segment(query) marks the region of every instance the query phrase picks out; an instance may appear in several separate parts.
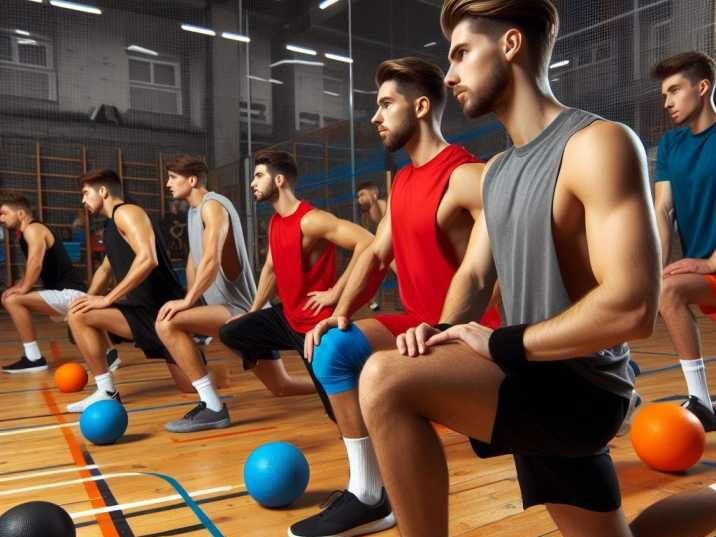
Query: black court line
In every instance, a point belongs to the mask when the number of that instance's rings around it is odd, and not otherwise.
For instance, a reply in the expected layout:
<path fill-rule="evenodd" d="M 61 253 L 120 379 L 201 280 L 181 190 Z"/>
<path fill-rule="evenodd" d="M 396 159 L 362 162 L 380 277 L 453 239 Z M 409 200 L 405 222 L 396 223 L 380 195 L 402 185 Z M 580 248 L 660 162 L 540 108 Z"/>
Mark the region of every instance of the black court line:
<path fill-rule="evenodd" d="M 187 507 L 187 504 L 183 502 L 173 504 L 124 514 L 125 519 L 171 511 Z M 239 492 L 233 493 L 214 497 L 196 500 L 197 505 L 201 505 L 247 496 L 249 492 L 243 491 Z M 97 525 L 97 519 L 93 519 L 81 523 L 75 524 L 75 528 L 79 528 Z M 204 525 L 199 525 L 199 528 L 204 528 Z"/>
<path fill-rule="evenodd" d="M 684 401 L 688 399 L 688 395 L 683 395 L 677 394 L 679 395 L 675 395 L 667 396 L 655 399 L 653 402 L 663 402 L 680 401 Z M 716 397 L 714 394 L 710 394 L 710 398 L 715 401 Z"/>
<path fill-rule="evenodd" d="M 108 513 L 120 537 L 136 537 L 126 520 L 124 515 L 121 510 Z M 119 504 L 112 493 L 110 488 L 105 479 L 98 479 L 95 483 L 106 506 L 113 506 Z M 97 465 L 87 450 L 83 450 L 82 454 L 87 465 Z M 91 476 L 102 476 L 101 471 L 97 468 L 90 470 Z"/>
<path fill-rule="evenodd" d="M 185 401 L 187 402 L 168 403 L 168 404 L 144 407 L 140 407 L 131 409 L 127 409 L 127 413 L 136 413 L 154 410 L 185 406 L 196 405 L 198 401 Z M 36 425 L 0 429 L 0 433 L 5 432 L 17 431 L 26 429 L 30 430 L 36 428 L 53 425 L 57 423 L 45 423 L 43 424 L 34 424 Z M 29 419 L 35 417 L 44 417 L 55 416 L 53 413 L 48 415 L 29 416 L 25 417 L 13 418 L 9 420 L 0 420 L 1 421 L 12 421 L 24 419 Z M 219 398 L 223 401 L 234 399 L 236 396 L 223 396 Z M 65 415 L 76 414 L 76 413 L 63 412 L 57 415 Z"/>
<path fill-rule="evenodd" d="M 205 529 L 205 526 L 201 524 L 191 526 L 187 526 L 170 530 L 168 530 L 156 533 L 147 534 L 140 537 L 169 537 L 193 532 Z"/>
<path fill-rule="evenodd" d="M 74 467 L 75 465 L 71 463 L 63 464 L 53 465 L 22 470 L 15 470 L 10 472 L 6 472 L 0 473 L 0 476 L 20 475 L 25 473 L 38 472 L 46 470 L 57 469 L 61 468 Z"/>

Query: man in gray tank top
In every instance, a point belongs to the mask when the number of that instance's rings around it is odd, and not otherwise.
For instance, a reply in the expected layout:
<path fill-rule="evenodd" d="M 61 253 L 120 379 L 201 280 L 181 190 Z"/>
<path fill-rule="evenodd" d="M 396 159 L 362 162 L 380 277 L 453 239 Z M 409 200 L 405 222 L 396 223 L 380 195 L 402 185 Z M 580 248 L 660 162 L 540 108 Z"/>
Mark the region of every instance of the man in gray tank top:
<path fill-rule="evenodd" d="M 646 157 L 638 138 L 627 127 L 560 104 L 550 90 L 547 73 L 558 26 L 557 9 L 551 0 L 445 0 L 442 10 L 442 28 L 451 42 L 447 83 L 470 118 L 494 111 L 515 145 L 489 162 L 474 186 L 482 192 L 482 216 L 477 218 L 464 260 L 454 277 L 437 328 L 423 324 L 397 337 L 399 351 L 376 352 L 364 367 L 359 388 L 361 406 L 402 536 L 446 537 L 448 533 L 448 473 L 442 446 L 430 422 L 434 420 L 471 437 L 474 450 L 482 457 L 513 453 L 525 508 L 544 503 L 563 535 L 631 537 L 621 506 L 619 483 L 606 447 L 624 419 L 632 392 L 626 341 L 648 337 L 653 331 L 660 285 L 659 248 L 649 188 Z M 502 293 L 505 326 L 494 331 L 471 321 L 480 317 L 498 279 Z"/>
<path fill-rule="evenodd" d="M 230 425 L 228 410 L 221 402 L 202 355 L 193 339 L 193 335 L 217 336 L 220 328 L 232 317 L 246 313 L 251 307 L 256 291 L 256 287 L 248 257 L 239 216 L 232 202 L 222 195 L 208 191 L 206 185 L 208 169 L 203 160 L 184 154 L 167 165 L 168 177 L 167 185 L 175 199 L 189 202 L 188 222 L 189 254 L 186 267 L 187 281 L 187 293 L 183 299 L 170 301 L 162 307 L 156 321 L 156 331 L 176 362 L 188 376 L 201 399 L 198 405 L 182 418 L 166 425 L 169 432 L 187 432 L 226 427 Z"/>

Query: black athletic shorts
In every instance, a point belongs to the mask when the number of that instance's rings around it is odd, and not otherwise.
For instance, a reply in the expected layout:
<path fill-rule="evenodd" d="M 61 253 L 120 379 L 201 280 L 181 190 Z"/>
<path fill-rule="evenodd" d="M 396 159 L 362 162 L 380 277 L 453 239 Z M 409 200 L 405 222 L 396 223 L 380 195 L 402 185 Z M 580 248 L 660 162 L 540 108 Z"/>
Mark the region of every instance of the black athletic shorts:
<path fill-rule="evenodd" d="M 127 322 L 130 328 L 135 346 L 141 349 L 147 358 L 152 358 L 163 359 L 168 363 L 174 364 L 175 363 L 170 353 L 164 346 L 155 330 L 155 324 L 159 309 L 149 306 L 128 302 L 121 301 L 111 306 L 120 310 Z M 123 337 L 114 337 L 110 330 L 110 336 L 113 342 L 116 343 L 123 341 Z"/>
<path fill-rule="evenodd" d="M 254 368 L 258 360 L 274 360 L 280 358 L 278 351 L 287 350 L 295 350 L 302 359 L 312 379 L 329 417 L 335 421 L 329 399 L 320 383 L 316 378 L 310 363 L 304 358 L 304 345 L 305 335 L 295 331 L 291 328 L 284 314 L 282 305 L 278 304 L 255 312 L 248 313 L 220 328 L 219 336 L 223 344 L 239 354 L 243 361 L 244 370 Z"/>
<path fill-rule="evenodd" d="M 623 422 L 629 403 L 628 399 L 601 389 L 578 375 L 564 362 L 531 362 L 512 371 L 505 370 L 506 376 L 500 388 L 498 405 L 491 443 L 471 439 L 472 448 L 481 458 L 513 453 L 525 509 L 531 506 L 546 503 L 560 503 L 600 512 L 612 511 L 620 507 L 621 499 L 617 477 L 607 447 Z"/>

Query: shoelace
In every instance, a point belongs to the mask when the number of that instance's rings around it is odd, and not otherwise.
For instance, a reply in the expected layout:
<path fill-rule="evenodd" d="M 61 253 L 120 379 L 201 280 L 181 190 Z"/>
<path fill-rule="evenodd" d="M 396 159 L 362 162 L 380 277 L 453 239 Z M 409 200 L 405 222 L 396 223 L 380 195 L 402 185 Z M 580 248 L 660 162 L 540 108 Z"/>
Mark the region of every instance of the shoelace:
<path fill-rule="evenodd" d="M 200 412 L 206 408 L 206 405 L 202 400 L 198 405 L 187 413 L 184 417 L 186 419 L 192 419 Z"/>
<path fill-rule="evenodd" d="M 337 490 L 332 492 L 324 503 L 320 505 L 321 513 L 320 511 L 320 516 L 324 516 L 328 512 L 333 510 L 345 503 L 348 499 L 348 495 L 342 490 Z"/>

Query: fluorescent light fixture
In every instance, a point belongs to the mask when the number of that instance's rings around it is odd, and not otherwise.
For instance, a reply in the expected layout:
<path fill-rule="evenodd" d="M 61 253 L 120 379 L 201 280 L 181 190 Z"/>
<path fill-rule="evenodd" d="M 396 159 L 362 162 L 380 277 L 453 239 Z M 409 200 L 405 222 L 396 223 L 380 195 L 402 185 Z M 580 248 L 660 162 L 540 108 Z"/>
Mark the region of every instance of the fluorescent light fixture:
<path fill-rule="evenodd" d="M 429 48 L 437 45 L 437 42 L 433 41 L 426 43 L 422 46 L 425 48 Z"/>
<path fill-rule="evenodd" d="M 339 97 L 341 95 L 338 93 L 326 90 L 324 90 L 323 93 L 327 95 L 335 97 Z"/>
<path fill-rule="evenodd" d="M 17 40 L 18 45 L 38 45 L 38 43 L 36 40 L 24 38 L 22 38 Z"/>
<path fill-rule="evenodd" d="M 313 56 L 317 56 L 317 51 L 307 48 L 296 45 L 288 44 L 284 47 L 288 50 L 294 52 Z"/>
<path fill-rule="evenodd" d="M 131 45 L 126 49 L 129 51 L 143 54 L 153 56 L 159 56 L 159 53 L 155 51 L 141 46 L 135 45 Z"/>
<path fill-rule="evenodd" d="M 289 59 L 285 59 L 270 64 L 270 67 L 273 68 L 281 65 L 292 64 L 301 65 L 318 66 L 322 66 L 326 65 L 322 62 L 316 61 L 301 60 Z"/>
<path fill-rule="evenodd" d="M 27 36 L 29 37 L 31 35 L 30 32 L 24 30 L 16 29 L 13 31 L 18 35 Z"/>
<path fill-rule="evenodd" d="M 563 60 L 550 65 L 550 69 L 553 69 L 566 66 L 567 65 L 569 65 L 570 61 L 571 60 Z"/>
<path fill-rule="evenodd" d="M 331 53 L 326 53 L 323 55 L 327 58 L 332 60 L 341 62 L 351 64 L 353 63 L 353 59 L 349 57 Z"/>
<path fill-rule="evenodd" d="M 44 0 L 29 0 L 32 2 L 37 3 L 41 3 L 39 4 L 43 3 Z"/>
<path fill-rule="evenodd" d="M 271 78 L 268 79 L 253 75 L 247 75 L 247 78 L 257 81 L 261 82 L 265 82 L 278 85 L 283 85 L 283 82 L 279 80 Z"/>
<path fill-rule="evenodd" d="M 82 12 L 92 14 L 101 15 L 102 11 L 98 8 L 94 6 L 72 2 L 64 0 L 50 0 L 50 4 L 53 6 Z"/>
<path fill-rule="evenodd" d="M 229 32 L 224 32 L 220 35 L 225 39 L 232 40 L 245 43 L 248 43 L 252 40 L 247 36 L 243 35 Z"/>
<path fill-rule="evenodd" d="M 360 94 L 371 95 L 377 95 L 378 91 L 376 90 L 369 90 L 353 89 L 354 93 Z"/>
<path fill-rule="evenodd" d="M 340 0 L 322 0 L 319 4 L 319 8 L 323 10 L 338 2 Z"/>
<path fill-rule="evenodd" d="M 190 24 L 181 24 L 181 29 L 189 32 L 198 33 L 204 35 L 213 36 L 217 35 L 215 31 L 211 29 Z"/>

